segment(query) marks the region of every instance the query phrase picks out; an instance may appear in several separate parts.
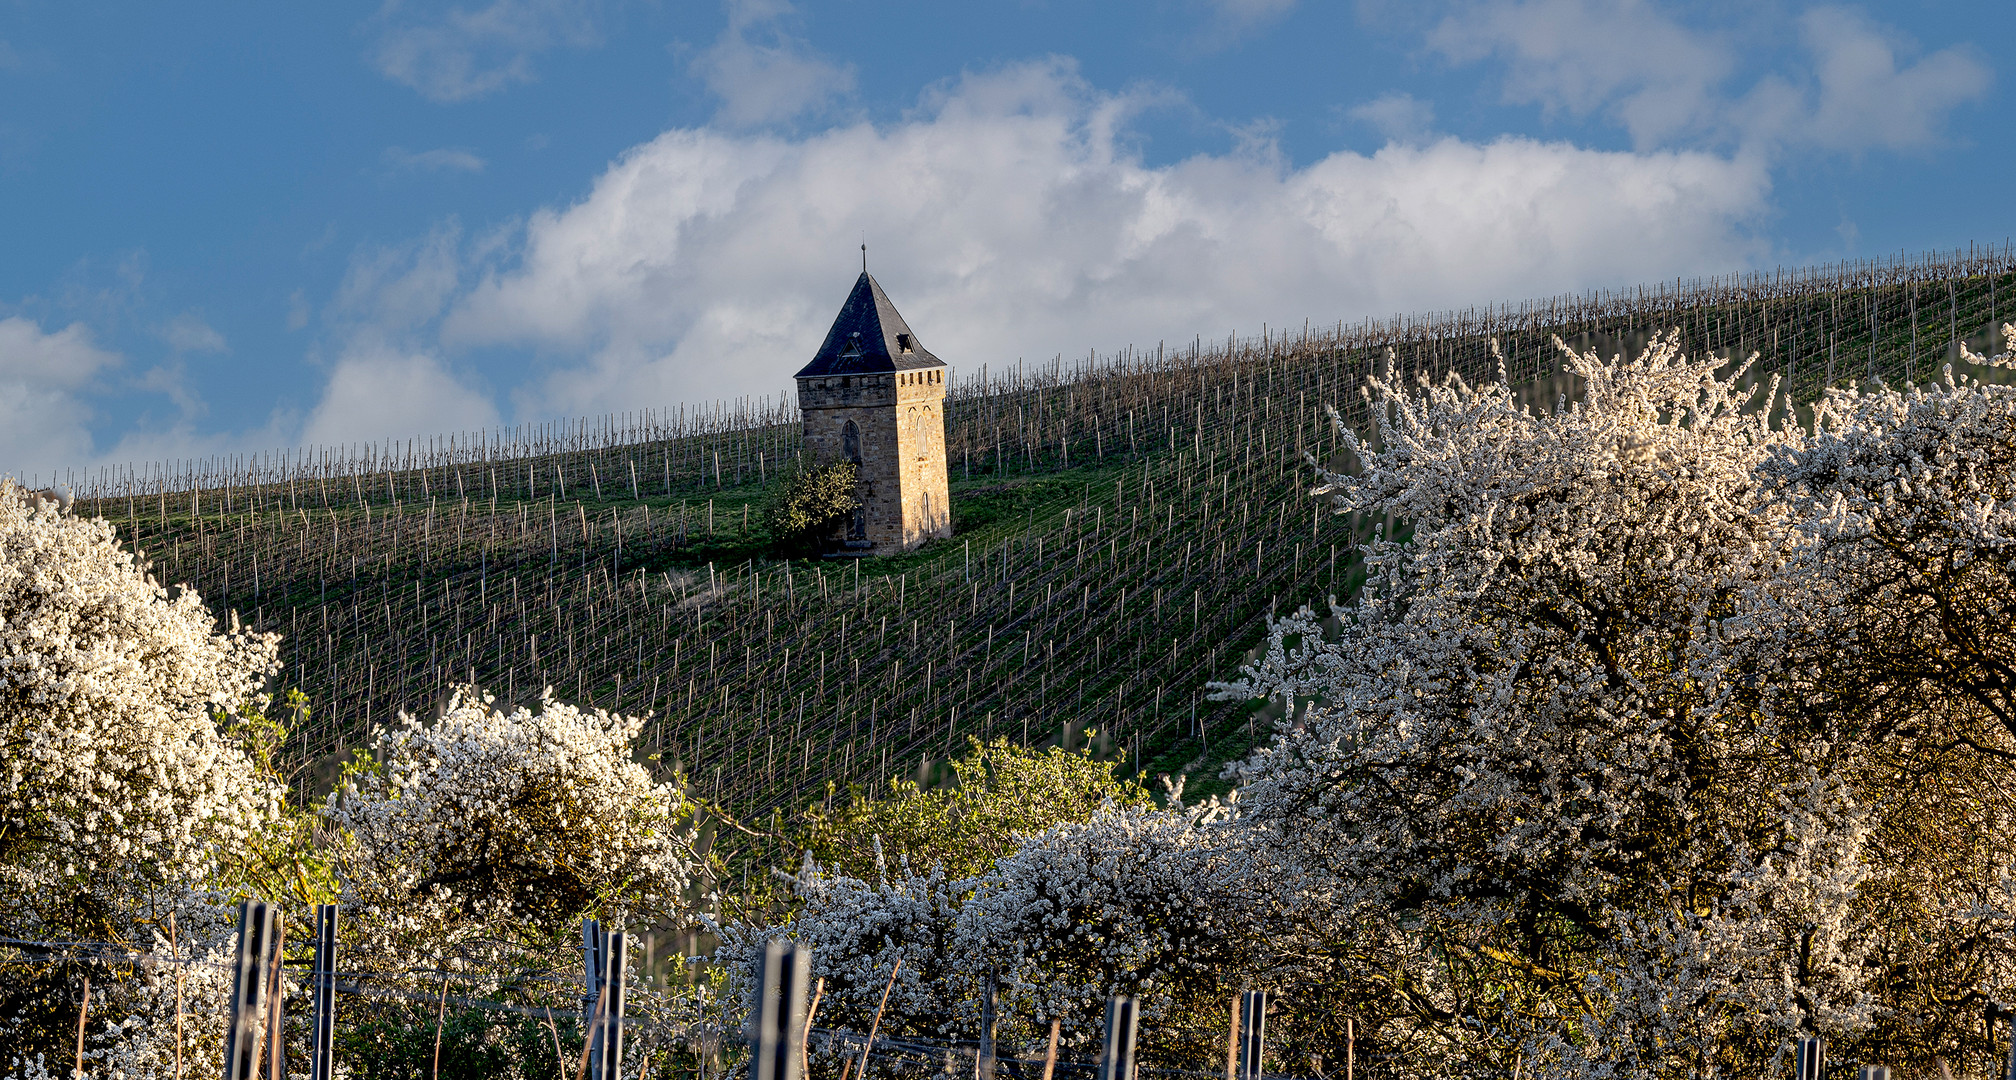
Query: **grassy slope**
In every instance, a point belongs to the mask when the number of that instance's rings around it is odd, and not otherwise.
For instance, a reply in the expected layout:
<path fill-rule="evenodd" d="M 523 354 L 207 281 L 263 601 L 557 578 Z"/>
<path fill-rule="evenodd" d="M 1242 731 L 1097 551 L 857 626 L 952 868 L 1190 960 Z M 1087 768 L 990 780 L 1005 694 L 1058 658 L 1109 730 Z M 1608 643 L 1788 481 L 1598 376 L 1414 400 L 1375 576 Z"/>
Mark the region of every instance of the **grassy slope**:
<path fill-rule="evenodd" d="M 1226 676 L 1263 631 L 1265 613 L 1349 588 L 1353 524 L 1323 517 L 1307 499 L 1299 449 L 1322 446 L 1321 403 L 1353 407 L 1365 375 L 1384 366 L 1383 349 L 1304 340 L 1241 350 L 1157 373 L 1092 378 L 960 403 L 952 414 L 955 538 L 900 557 L 864 561 L 772 560 L 761 527 L 745 529 L 778 482 L 770 467 L 795 445 L 788 428 L 736 435 L 739 467 L 707 473 L 725 439 L 618 446 L 595 457 L 600 473 L 565 455 L 486 468 L 376 474 L 343 484 L 240 492 L 227 511 L 218 499 L 98 504 L 175 581 L 193 581 L 213 603 L 286 635 L 287 676 L 321 705 L 294 749 L 314 773 L 401 706 L 422 712 L 438 704 L 447 685 L 470 677 L 519 702 L 551 683 L 562 697 L 658 715 L 646 738 L 666 762 L 744 813 L 801 803 L 831 780 L 869 782 L 892 772 L 930 768 L 971 733 L 1074 742 L 1088 726 L 1151 773 L 1185 771 L 1205 780 L 1267 730 L 1248 707 L 1202 700 L 1205 682 Z M 1773 345 L 1767 364 L 1792 374 L 1805 393 L 1873 351 L 1887 371 L 1933 351 L 1916 325 L 1889 320 L 1876 338 L 1815 330 L 1820 305 L 1793 311 L 1739 305 L 1678 312 L 1693 348 Z M 1474 379 L 1496 370 L 1478 336 L 1399 342 L 1402 371 L 1461 370 Z M 1549 370 L 1551 326 L 1501 339 L 1516 379 Z M 1983 323 L 1994 294 L 1974 282 L 1954 294 L 1953 325 Z M 1644 337 L 1629 321 L 1580 327 L 1599 348 Z M 565 495 L 512 475 L 562 469 Z M 608 478 L 642 472 L 641 498 L 621 498 Z M 1533 385 L 1536 402 L 1575 388 L 1558 379 Z"/>

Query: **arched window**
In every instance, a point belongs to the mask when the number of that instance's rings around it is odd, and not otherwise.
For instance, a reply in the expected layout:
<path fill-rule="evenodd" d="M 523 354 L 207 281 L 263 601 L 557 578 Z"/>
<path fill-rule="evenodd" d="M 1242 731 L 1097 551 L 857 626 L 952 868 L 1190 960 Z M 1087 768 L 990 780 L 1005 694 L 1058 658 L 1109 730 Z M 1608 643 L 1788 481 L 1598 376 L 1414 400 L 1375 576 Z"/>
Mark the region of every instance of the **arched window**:
<path fill-rule="evenodd" d="M 852 515 L 849 526 L 849 540 L 866 540 L 866 514 L 865 507 L 857 505 Z"/>
<path fill-rule="evenodd" d="M 860 447 L 860 430 L 854 421 L 850 420 L 845 423 L 842 434 L 842 455 L 843 459 L 857 465 L 861 464 L 862 460 Z"/>

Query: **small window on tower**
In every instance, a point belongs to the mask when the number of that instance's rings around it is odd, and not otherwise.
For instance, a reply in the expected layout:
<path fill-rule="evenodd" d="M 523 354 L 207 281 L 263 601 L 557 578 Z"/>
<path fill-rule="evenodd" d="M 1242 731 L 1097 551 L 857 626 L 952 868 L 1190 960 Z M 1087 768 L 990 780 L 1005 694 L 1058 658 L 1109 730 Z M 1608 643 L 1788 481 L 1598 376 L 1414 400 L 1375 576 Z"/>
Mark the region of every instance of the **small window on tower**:
<path fill-rule="evenodd" d="M 912 352 L 912 344 L 911 335 L 907 333 L 898 333 L 897 339 L 900 350 L 905 353 Z"/>

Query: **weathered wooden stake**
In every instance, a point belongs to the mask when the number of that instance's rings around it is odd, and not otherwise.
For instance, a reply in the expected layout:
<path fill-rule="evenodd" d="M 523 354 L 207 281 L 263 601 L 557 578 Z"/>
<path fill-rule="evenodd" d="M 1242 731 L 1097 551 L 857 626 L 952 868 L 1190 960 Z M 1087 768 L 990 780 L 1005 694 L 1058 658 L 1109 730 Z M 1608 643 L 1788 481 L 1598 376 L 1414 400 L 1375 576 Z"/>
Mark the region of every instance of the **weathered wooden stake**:
<path fill-rule="evenodd" d="M 808 1023 L 807 996 L 812 950 L 783 940 L 772 940 L 767 946 L 758 971 L 757 1001 L 747 1032 L 750 1048 L 749 1080 L 801 1080 Z"/>
<path fill-rule="evenodd" d="M 279 905 L 263 901 L 247 900 L 240 905 L 239 936 L 235 955 L 231 1015 L 225 1038 L 223 1080 L 253 1080 L 259 1066 L 260 1020 L 266 1002 L 267 972 L 275 952 L 275 932 L 279 916 Z"/>
<path fill-rule="evenodd" d="M 1133 1080 L 1134 1072 L 1135 1041 L 1138 1024 L 1138 998 L 1122 995 L 1109 999 L 1106 1014 L 1104 1035 L 1098 1069 L 1098 1080 Z"/>
<path fill-rule="evenodd" d="M 623 933 L 604 933 L 601 954 L 603 966 L 600 991 L 606 1002 L 600 1013 L 599 1022 L 591 1030 L 596 1080 L 620 1080 L 624 1029 L 628 935 Z"/>
<path fill-rule="evenodd" d="M 333 1080 L 333 1024 L 335 1012 L 336 978 L 335 958 L 338 905 L 326 904 L 315 907 L 317 927 L 312 975 L 312 1031 L 310 1071 L 311 1080 Z"/>
<path fill-rule="evenodd" d="M 1823 1080 L 1825 1067 L 1825 1053 L 1824 1040 L 1820 1038 L 1799 1039 L 1795 1045 L 1795 1057 L 1794 1080 Z"/>
<path fill-rule="evenodd" d="M 996 1055 L 995 1034 L 997 1018 L 997 979 L 991 970 L 985 976 L 982 988 L 981 1032 L 976 1062 L 976 1080 L 994 1080 L 996 1068 Z"/>
<path fill-rule="evenodd" d="M 1270 997 L 1265 991 L 1245 991 L 1241 997 L 1241 1041 L 1240 1080 L 1261 1080 L 1263 1073 L 1264 1040 L 1266 1012 Z"/>

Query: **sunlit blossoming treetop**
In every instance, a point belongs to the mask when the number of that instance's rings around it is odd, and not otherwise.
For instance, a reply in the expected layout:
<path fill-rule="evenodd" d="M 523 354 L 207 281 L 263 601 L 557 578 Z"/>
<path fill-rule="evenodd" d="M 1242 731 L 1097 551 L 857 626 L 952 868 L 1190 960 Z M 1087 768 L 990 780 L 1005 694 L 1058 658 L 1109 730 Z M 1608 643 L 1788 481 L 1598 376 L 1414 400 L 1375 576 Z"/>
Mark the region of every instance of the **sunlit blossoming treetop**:
<path fill-rule="evenodd" d="M 252 836 L 276 810 L 281 793 L 227 731 L 237 714 L 263 709 L 262 684 L 276 668 L 277 637 L 219 628 L 198 597 L 186 589 L 171 596 L 134 554 L 121 548 L 109 523 L 73 516 L 55 502 L 0 480 L 0 745 L 0 907 L 10 934 L 37 937 L 126 937 L 136 919 L 210 876 L 224 848 Z"/>
<path fill-rule="evenodd" d="M 684 926 L 693 917 L 689 892 L 700 872 L 690 810 L 679 787 L 656 780 L 631 751 L 645 718 L 580 709 L 543 696 L 538 709 L 500 707 L 477 687 L 457 691 L 439 718 L 425 723 L 407 714 L 378 732 L 323 810 L 345 903 L 380 963 L 433 963 L 451 955 L 473 960 L 472 946 L 501 944 L 540 954 L 578 940 L 580 918 L 595 915 L 613 926 Z"/>
<path fill-rule="evenodd" d="M 1407 532 L 1369 545 L 1367 585 L 1354 601 L 1280 620 L 1264 653 L 1225 694 L 1287 701 L 1300 717 L 1240 768 L 1244 815 L 1326 885 L 1323 901 L 1305 908 L 1309 938 L 1339 944 L 1318 978 L 1385 1044 L 1422 1062 L 1515 1059 L 1533 1075 L 1707 1075 L 1755 1072 L 1798 1035 L 1831 1036 L 1838 1056 L 1922 1067 L 1979 1056 L 1978 1002 L 2016 991 L 2009 883 L 2016 819 L 2004 790 L 2016 744 L 2010 675 L 2016 647 L 2016 392 L 1950 374 L 1931 387 L 1828 392 L 1803 427 L 1774 389 L 1715 358 L 1688 359 L 1666 338 L 1632 361 L 1570 354 L 1584 397 L 1547 412 L 1524 408 L 1506 385 L 1371 386 L 1377 441 L 1342 434 L 1355 468 L 1325 470 L 1317 493 L 1339 509 L 1404 521 Z"/>

